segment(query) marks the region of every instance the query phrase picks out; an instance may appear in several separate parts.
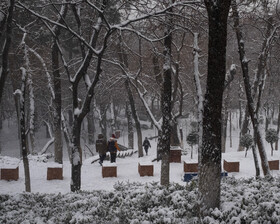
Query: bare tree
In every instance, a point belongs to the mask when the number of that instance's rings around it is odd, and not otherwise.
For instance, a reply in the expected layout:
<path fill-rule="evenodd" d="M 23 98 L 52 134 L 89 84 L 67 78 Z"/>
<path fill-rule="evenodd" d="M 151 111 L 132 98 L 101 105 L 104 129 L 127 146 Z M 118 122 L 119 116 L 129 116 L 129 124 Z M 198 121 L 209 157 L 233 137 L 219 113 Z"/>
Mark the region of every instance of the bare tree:
<path fill-rule="evenodd" d="M 237 1 L 233 0 L 232 9 L 233 9 L 234 25 L 235 30 L 237 39 L 239 54 L 241 65 L 243 77 L 247 99 L 247 106 L 249 114 L 250 115 L 253 126 L 255 139 L 258 147 L 262 165 L 263 171 L 265 176 L 271 176 L 269 168 L 266 154 L 259 127 L 259 123 L 255 109 L 254 103 L 253 96 L 251 92 L 251 88 L 248 71 L 248 65 L 249 61 L 246 57 L 245 52 L 244 42 L 242 34 L 239 23 L 239 17 L 236 2 Z"/>

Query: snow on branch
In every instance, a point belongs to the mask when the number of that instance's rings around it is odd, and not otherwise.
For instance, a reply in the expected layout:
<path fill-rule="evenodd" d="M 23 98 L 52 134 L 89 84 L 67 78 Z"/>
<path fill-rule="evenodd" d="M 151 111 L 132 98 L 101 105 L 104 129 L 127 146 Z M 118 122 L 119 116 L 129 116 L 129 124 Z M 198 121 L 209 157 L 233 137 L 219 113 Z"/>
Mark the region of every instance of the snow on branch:
<path fill-rule="evenodd" d="M 22 3 L 20 2 L 17 3 L 17 4 L 25 9 L 32 14 L 38 18 L 40 18 L 48 28 L 50 28 L 48 24 L 46 23 L 49 22 L 51 24 L 58 26 L 66 30 L 67 30 L 77 38 L 90 49 L 92 50 L 95 55 L 97 55 L 101 52 L 96 50 L 84 39 L 84 38 L 68 26 L 66 26 L 50 19 L 46 17 L 41 15 L 34 11 L 29 8 Z"/>

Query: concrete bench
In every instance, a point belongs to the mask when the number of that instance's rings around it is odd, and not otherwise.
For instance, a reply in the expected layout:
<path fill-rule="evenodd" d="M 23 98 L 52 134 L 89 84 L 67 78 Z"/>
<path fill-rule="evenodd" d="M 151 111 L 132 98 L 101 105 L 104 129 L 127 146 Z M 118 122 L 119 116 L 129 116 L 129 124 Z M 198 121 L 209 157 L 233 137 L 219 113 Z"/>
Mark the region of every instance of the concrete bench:
<path fill-rule="evenodd" d="M 48 163 L 47 172 L 47 180 L 55 180 L 55 179 L 59 180 L 63 180 L 63 166 L 62 164 L 54 163 L 50 163 L 49 165 Z"/>
<path fill-rule="evenodd" d="M 184 173 L 183 180 L 184 182 L 188 182 L 192 180 L 194 177 L 198 176 L 198 173 L 196 172 L 186 172 L 188 173 Z M 223 177 L 227 177 L 228 175 L 228 173 L 226 172 L 222 172 L 221 174 L 221 178 Z"/>
<path fill-rule="evenodd" d="M 238 162 L 232 162 L 224 160 L 223 167 L 225 171 L 230 172 L 239 172 L 240 163 Z"/>
<path fill-rule="evenodd" d="M 184 162 L 184 167 L 183 165 L 184 169 L 184 172 L 198 172 L 198 163 L 189 163 L 185 161 Z"/>
<path fill-rule="evenodd" d="M 169 160 L 170 163 L 181 163 L 181 153 L 182 149 L 181 148 L 177 146 L 175 148 L 174 146 L 172 147 L 171 145 Z"/>
<path fill-rule="evenodd" d="M 141 177 L 144 176 L 153 176 L 154 171 L 153 166 L 153 164 L 149 163 L 139 162 L 138 165 L 138 171 Z"/>
<path fill-rule="evenodd" d="M 9 181 L 11 180 L 15 180 L 15 181 L 19 179 L 19 167 L 17 166 L 6 166 L 4 167 L 3 168 L 2 166 L 0 175 L 1 179 L 0 177 L 1 180 L 5 180 Z"/>
<path fill-rule="evenodd" d="M 272 161 L 268 161 L 269 166 L 270 170 L 279 170 L 279 160 L 270 160 Z"/>
<path fill-rule="evenodd" d="M 102 176 L 103 178 L 108 177 L 117 177 L 117 167 L 116 163 L 103 163 L 102 166 Z"/>

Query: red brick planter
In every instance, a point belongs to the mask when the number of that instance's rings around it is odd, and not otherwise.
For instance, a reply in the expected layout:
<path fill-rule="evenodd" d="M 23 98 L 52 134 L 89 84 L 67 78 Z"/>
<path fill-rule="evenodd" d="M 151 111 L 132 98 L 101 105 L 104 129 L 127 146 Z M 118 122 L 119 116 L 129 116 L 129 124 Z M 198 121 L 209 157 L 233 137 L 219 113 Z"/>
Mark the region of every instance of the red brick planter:
<path fill-rule="evenodd" d="M 239 166 L 240 166 L 239 162 L 229 162 L 225 160 L 224 159 L 224 163 L 223 166 L 225 171 L 230 172 L 239 172 Z"/>
<path fill-rule="evenodd" d="M 138 163 L 138 171 L 141 177 L 144 176 L 153 176 L 153 165 L 151 164 L 144 164 Z"/>
<path fill-rule="evenodd" d="M 117 166 L 112 164 L 113 165 L 104 165 L 103 163 L 102 170 L 102 176 L 103 178 L 108 177 L 117 177 Z"/>
<path fill-rule="evenodd" d="M 172 163 L 181 163 L 181 148 L 176 148 L 178 149 L 171 149 L 170 152 L 169 162 Z"/>
<path fill-rule="evenodd" d="M 47 180 L 55 180 L 53 179 L 63 180 L 63 168 L 61 164 L 56 164 L 58 165 L 53 165 L 48 167 L 47 170 Z"/>
<path fill-rule="evenodd" d="M 279 160 L 271 160 L 273 161 L 268 161 L 270 170 L 279 170 Z"/>
<path fill-rule="evenodd" d="M 198 172 L 198 163 L 188 163 L 184 162 L 184 172 Z"/>
<path fill-rule="evenodd" d="M 18 180 L 19 176 L 19 168 L 18 166 L 14 168 L 1 168 L 1 180 Z"/>

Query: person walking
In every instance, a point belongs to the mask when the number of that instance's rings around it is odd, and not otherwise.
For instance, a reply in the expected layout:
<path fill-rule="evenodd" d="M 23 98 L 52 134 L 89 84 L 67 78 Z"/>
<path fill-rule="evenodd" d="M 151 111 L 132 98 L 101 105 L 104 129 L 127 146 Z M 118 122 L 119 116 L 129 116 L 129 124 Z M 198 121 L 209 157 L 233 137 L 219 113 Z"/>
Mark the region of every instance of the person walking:
<path fill-rule="evenodd" d="M 104 134 L 98 134 L 98 139 L 96 141 L 96 152 L 100 153 L 99 154 L 100 159 L 99 163 L 101 166 L 103 162 L 106 157 L 107 147 L 107 142 L 103 135 Z"/>
<path fill-rule="evenodd" d="M 108 144 L 108 150 L 110 153 L 111 163 L 115 163 L 116 162 L 117 150 L 120 151 L 120 149 L 117 143 L 117 140 L 114 134 L 111 135 L 113 136 L 109 139 Z"/>
<path fill-rule="evenodd" d="M 151 146 L 149 141 L 147 137 L 145 137 L 145 139 L 143 143 L 143 146 L 146 153 L 147 156 L 148 154 L 148 148 L 152 147 Z"/>

